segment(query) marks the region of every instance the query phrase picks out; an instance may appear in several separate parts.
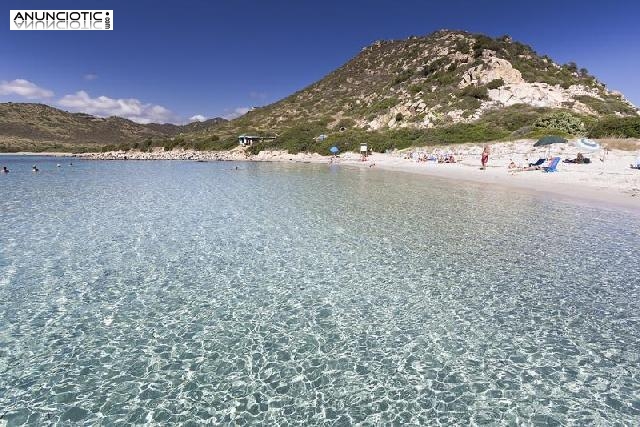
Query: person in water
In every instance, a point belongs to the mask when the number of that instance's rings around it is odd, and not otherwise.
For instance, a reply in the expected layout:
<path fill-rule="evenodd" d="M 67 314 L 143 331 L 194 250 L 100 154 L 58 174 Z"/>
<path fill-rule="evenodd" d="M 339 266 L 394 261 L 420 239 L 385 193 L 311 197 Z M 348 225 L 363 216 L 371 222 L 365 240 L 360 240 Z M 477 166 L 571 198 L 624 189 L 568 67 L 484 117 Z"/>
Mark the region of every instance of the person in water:
<path fill-rule="evenodd" d="M 9 173 L 9 169 L 5 166 L 3 166 L 2 169 L 2 173 Z"/>
<path fill-rule="evenodd" d="M 39 170 L 36 165 L 33 165 L 32 168 L 32 172 L 39 172 Z"/>

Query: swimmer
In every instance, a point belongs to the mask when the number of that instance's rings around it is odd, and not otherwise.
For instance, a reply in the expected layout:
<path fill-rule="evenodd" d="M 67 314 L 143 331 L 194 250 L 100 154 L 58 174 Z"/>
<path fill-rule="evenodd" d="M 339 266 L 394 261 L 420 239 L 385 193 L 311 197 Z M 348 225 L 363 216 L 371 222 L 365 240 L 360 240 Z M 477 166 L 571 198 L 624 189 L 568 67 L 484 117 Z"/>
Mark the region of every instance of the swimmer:
<path fill-rule="evenodd" d="M 39 170 L 36 165 L 33 165 L 32 168 L 32 172 L 39 172 Z"/>
<path fill-rule="evenodd" d="M 59 168 L 62 166 L 59 164 L 55 165 Z"/>
<path fill-rule="evenodd" d="M 2 169 L 2 173 L 9 173 L 9 169 L 5 166 L 3 166 Z"/>

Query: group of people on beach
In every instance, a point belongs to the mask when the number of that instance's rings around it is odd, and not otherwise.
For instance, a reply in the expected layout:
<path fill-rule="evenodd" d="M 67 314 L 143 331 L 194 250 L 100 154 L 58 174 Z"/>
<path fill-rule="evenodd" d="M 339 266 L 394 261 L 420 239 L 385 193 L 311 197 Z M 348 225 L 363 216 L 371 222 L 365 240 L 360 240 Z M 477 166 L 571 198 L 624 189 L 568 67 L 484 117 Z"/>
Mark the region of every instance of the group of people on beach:
<path fill-rule="evenodd" d="M 425 162 L 448 163 L 456 163 L 456 159 L 453 153 L 449 152 L 443 153 L 436 151 L 430 154 L 423 152 L 418 152 L 414 151 L 414 152 L 408 154 L 405 158 L 414 160 L 416 162 L 420 163 Z"/>

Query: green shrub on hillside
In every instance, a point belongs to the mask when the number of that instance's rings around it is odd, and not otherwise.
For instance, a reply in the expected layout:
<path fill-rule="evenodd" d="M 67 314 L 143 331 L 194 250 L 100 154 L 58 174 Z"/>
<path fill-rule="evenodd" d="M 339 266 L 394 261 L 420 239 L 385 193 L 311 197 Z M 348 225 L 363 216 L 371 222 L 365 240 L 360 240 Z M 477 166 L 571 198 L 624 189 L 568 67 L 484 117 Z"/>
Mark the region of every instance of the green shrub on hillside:
<path fill-rule="evenodd" d="M 413 74 L 413 70 L 403 70 L 398 74 L 394 80 L 393 85 L 397 85 L 403 82 L 408 80 Z"/>
<path fill-rule="evenodd" d="M 588 136 L 592 138 L 617 137 L 618 138 L 640 138 L 640 117 L 612 117 L 604 118 L 589 125 L 588 132 Z"/>
<path fill-rule="evenodd" d="M 561 111 L 559 112 L 554 112 L 545 116 L 541 117 L 534 122 L 534 127 L 555 130 L 572 135 L 581 135 L 585 133 L 585 126 L 583 120 L 580 118 L 575 116 L 568 112 Z"/>
<path fill-rule="evenodd" d="M 459 109 L 464 110 L 463 117 L 468 117 L 474 114 L 477 109 L 481 106 L 481 101 L 477 98 L 469 96 L 465 96 L 458 99 L 454 106 L 455 109 Z"/>
<path fill-rule="evenodd" d="M 456 42 L 454 46 L 455 50 L 462 53 L 469 53 L 470 51 L 470 46 L 467 40 L 456 40 Z"/>
<path fill-rule="evenodd" d="M 452 85 L 460 80 L 456 74 L 457 73 L 446 72 L 442 73 L 438 73 L 433 76 L 433 82 L 442 87 L 446 87 Z"/>
<path fill-rule="evenodd" d="M 476 99 L 488 99 L 488 91 L 486 86 L 476 86 L 470 85 L 463 88 L 460 92 L 462 96 L 475 98 Z"/>
<path fill-rule="evenodd" d="M 145 140 L 140 142 L 136 142 L 132 144 L 130 148 L 141 151 L 146 152 L 151 151 L 153 144 L 153 140 L 149 138 Z"/>
<path fill-rule="evenodd" d="M 486 88 L 489 89 L 497 89 L 503 86 L 504 84 L 504 80 L 500 78 L 499 79 L 495 79 L 490 82 L 486 84 Z"/>
<path fill-rule="evenodd" d="M 624 114 L 635 114 L 635 109 L 630 106 L 617 97 L 608 97 L 604 99 L 598 99 L 594 97 L 586 95 L 582 95 L 580 96 L 576 96 L 576 99 L 589 107 L 599 114 L 608 115 L 618 112 Z"/>
<path fill-rule="evenodd" d="M 577 73 L 578 72 L 578 68 L 576 63 L 574 62 L 569 62 L 562 67 L 566 68 L 569 72 L 573 73 Z"/>
<path fill-rule="evenodd" d="M 428 144 L 452 144 L 490 141 L 502 139 L 507 137 L 510 133 L 501 129 L 482 123 L 459 123 L 450 126 L 438 128 L 427 129 L 425 132 L 425 142 Z"/>
<path fill-rule="evenodd" d="M 476 41 L 473 48 L 474 57 L 478 58 L 482 56 L 484 50 L 500 51 L 502 47 L 502 43 L 492 38 L 485 35 L 475 35 Z"/>
<path fill-rule="evenodd" d="M 307 123 L 292 127 L 283 131 L 276 140 L 257 144 L 251 147 L 249 151 L 257 153 L 261 150 L 268 149 L 286 150 L 290 153 L 307 152 L 315 152 L 315 145 L 318 145 L 314 139 L 321 134 L 326 133 L 326 120 Z"/>
<path fill-rule="evenodd" d="M 415 84 L 408 87 L 409 94 L 410 93 L 415 95 L 421 91 L 422 91 L 422 86 L 417 84 Z"/>
<path fill-rule="evenodd" d="M 275 141 L 256 144 L 248 149 L 250 153 L 255 154 L 268 149 L 285 150 L 292 154 L 303 152 L 316 152 L 322 154 L 329 154 L 329 148 L 335 145 L 342 151 L 358 151 L 360 143 L 366 143 L 372 151 L 381 152 L 392 149 L 402 149 L 412 146 L 417 146 L 492 141 L 509 137 L 509 132 L 484 123 L 460 123 L 445 127 L 428 129 L 424 130 L 407 128 L 381 131 L 367 131 L 360 129 L 350 129 L 344 132 L 330 134 L 325 141 L 316 141 L 307 137 L 315 132 L 298 127 L 286 131 Z"/>
<path fill-rule="evenodd" d="M 379 113 L 384 112 L 390 108 L 398 104 L 400 101 L 396 98 L 386 98 L 372 104 L 368 110 L 371 113 Z"/>
<path fill-rule="evenodd" d="M 525 104 L 517 104 L 505 108 L 489 111 L 484 114 L 481 120 L 485 123 L 512 132 L 517 131 L 525 127 L 532 127 L 536 120 L 542 116 L 551 112 L 549 108 L 538 108 L 529 106 Z"/>
<path fill-rule="evenodd" d="M 441 70 L 449 61 L 447 57 L 443 57 L 438 59 L 437 59 L 428 64 L 425 64 L 422 71 L 423 76 L 428 77 L 437 72 Z"/>
<path fill-rule="evenodd" d="M 169 151 L 175 148 L 176 146 L 176 144 L 171 139 L 168 139 L 161 141 L 162 147 L 163 147 L 165 151 Z"/>

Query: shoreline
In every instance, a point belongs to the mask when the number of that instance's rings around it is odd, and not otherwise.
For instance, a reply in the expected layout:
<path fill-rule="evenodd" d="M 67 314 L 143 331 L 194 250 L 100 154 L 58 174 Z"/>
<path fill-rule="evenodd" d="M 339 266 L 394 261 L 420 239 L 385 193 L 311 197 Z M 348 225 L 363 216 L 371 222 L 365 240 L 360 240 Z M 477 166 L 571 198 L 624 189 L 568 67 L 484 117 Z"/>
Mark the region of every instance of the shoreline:
<path fill-rule="evenodd" d="M 408 173 L 432 177 L 437 179 L 493 186 L 555 197 L 586 204 L 640 211 L 640 171 L 631 169 L 629 165 L 636 157 L 635 153 L 615 150 L 606 153 L 606 158 L 597 159 L 598 153 L 587 154 L 593 159 L 591 164 L 559 164 L 558 172 L 550 173 L 535 171 L 514 172 L 506 167 L 512 161 L 522 166 L 544 154 L 544 150 L 532 150 L 530 141 L 522 141 L 514 143 L 494 143 L 487 170 L 481 170 L 479 161 L 482 145 L 429 147 L 429 150 L 452 150 L 458 159 L 456 163 L 417 162 L 406 157 L 409 151 L 390 153 L 372 153 L 366 162 L 361 162 L 359 154 L 351 152 L 341 153 L 340 157 L 333 159 L 333 164 L 352 167 L 378 169 L 393 172 Z M 215 152 L 186 150 L 135 152 L 82 153 L 1 153 L 0 155 L 70 157 L 82 160 L 125 160 L 155 160 L 217 161 L 299 163 L 330 164 L 332 157 L 318 154 L 299 153 L 294 155 L 279 151 L 263 151 L 256 155 L 249 155 L 242 149 L 237 148 L 232 150 Z M 577 149 L 567 146 L 558 155 L 567 158 L 575 157 Z M 421 152 L 419 148 L 412 150 Z"/>
<path fill-rule="evenodd" d="M 579 188 L 570 184 L 547 182 L 535 182 L 531 179 L 521 180 L 500 179 L 493 175 L 483 175 L 484 171 L 477 168 L 478 174 L 471 176 L 454 170 L 442 171 L 435 171 L 431 169 L 413 169 L 405 167 L 385 164 L 376 164 L 379 169 L 392 172 L 427 176 L 433 178 L 444 181 L 452 181 L 469 184 L 494 186 L 504 190 L 512 190 L 563 199 L 575 203 L 591 206 L 595 206 L 636 211 L 640 209 L 640 197 L 621 192 L 617 188 L 612 193 L 610 188 L 593 188 L 585 185 Z M 531 171 L 530 173 L 544 173 L 539 171 Z"/>

